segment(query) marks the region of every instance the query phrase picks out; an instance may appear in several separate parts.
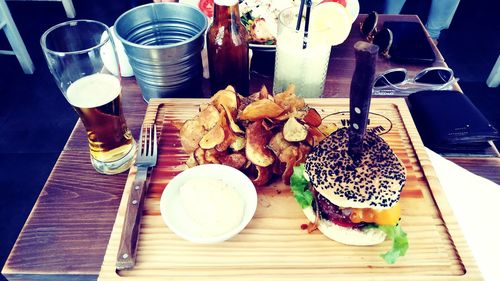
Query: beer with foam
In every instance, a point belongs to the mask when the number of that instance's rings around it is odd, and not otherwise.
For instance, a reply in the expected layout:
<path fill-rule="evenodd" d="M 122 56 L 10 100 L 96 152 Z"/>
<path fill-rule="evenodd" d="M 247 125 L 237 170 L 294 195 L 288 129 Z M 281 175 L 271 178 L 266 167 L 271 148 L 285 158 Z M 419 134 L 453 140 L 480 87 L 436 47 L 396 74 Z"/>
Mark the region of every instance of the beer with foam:
<path fill-rule="evenodd" d="M 121 89 L 120 80 L 115 76 L 108 74 L 98 73 L 83 77 L 77 80 L 69 86 L 66 92 L 66 97 L 68 101 L 78 113 L 87 131 L 87 135 L 89 143 L 91 158 L 93 162 L 101 162 L 106 163 L 118 161 L 128 155 L 135 147 L 135 143 L 130 131 L 127 126 L 123 114 L 120 98 Z"/>
<path fill-rule="evenodd" d="M 49 68 L 55 80 L 61 91 L 80 117 L 86 129 L 90 152 L 90 157 L 92 165 L 97 172 L 105 174 L 115 174 L 123 172 L 129 169 L 133 162 L 136 149 L 136 144 L 126 124 L 121 104 L 121 93 L 120 68 L 109 28 L 101 22 L 90 20 L 73 20 L 58 24 L 50 28 L 42 35 L 40 42 Z"/>

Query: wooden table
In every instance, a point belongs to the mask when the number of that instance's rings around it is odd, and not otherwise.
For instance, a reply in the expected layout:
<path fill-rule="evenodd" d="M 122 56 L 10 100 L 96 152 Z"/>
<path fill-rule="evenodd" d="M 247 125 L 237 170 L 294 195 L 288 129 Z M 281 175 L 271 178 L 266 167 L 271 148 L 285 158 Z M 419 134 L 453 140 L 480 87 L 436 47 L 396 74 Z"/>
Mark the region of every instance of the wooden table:
<path fill-rule="evenodd" d="M 95 280 L 98 275 L 128 173 L 111 176 L 101 175 L 95 172 L 90 163 L 85 130 L 82 123 L 78 121 L 38 199 L 2 271 L 9 280 Z M 356 41 L 361 40 L 358 28 L 359 23 L 355 23 L 350 36 L 345 43 L 333 49 L 325 90 L 325 97 L 348 97 L 350 82 L 354 68 L 354 52 L 352 47 Z M 123 103 L 127 122 L 136 138 L 143 119 L 147 104 L 143 101 L 138 87 L 134 79 L 124 79 L 123 84 Z M 500 158 L 452 158 L 456 163 L 496 182 L 500 183 Z M 412 75 L 426 66 L 399 65 L 381 58 L 377 65 L 377 72 L 396 67 L 406 67 Z M 272 79 L 253 75 L 251 85 L 252 91 L 258 90 L 263 82 L 270 88 Z M 385 20 L 412 21 L 420 21 L 416 16 L 381 16 L 381 23 Z M 442 66 L 446 65 L 437 48 L 433 45 L 437 58 L 434 66 Z"/>

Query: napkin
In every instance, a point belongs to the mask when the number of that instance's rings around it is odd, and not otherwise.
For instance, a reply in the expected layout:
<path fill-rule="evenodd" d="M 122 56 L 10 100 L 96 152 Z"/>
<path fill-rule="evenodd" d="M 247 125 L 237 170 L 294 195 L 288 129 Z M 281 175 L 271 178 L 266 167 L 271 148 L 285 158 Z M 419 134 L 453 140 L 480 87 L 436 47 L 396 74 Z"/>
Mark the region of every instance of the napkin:
<path fill-rule="evenodd" d="M 500 228 L 499 224 L 500 208 L 500 186 L 487 179 L 476 175 L 440 156 L 427 148 L 427 152 L 451 207 L 466 239 L 479 268 L 482 273 L 485 280 L 499 280 L 500 274 L 500 268 L 499 264 L 500 258 Z"/>

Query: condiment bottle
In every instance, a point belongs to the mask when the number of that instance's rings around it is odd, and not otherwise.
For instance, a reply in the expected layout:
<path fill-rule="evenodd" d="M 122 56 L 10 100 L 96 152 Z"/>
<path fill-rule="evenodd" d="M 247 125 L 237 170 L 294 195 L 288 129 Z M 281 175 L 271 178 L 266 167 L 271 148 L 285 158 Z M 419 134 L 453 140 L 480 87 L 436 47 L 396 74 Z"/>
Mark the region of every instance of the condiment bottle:
<path fill-rule="evenodd" d="M 212 94 L 231 85 L 235 88 L 237 93 L 246 96 L 249 94 L 249 63 L 248 32 L 241 22 L 240 17 L 238 0 L 214 0 L 214 13 L 213 22 L 207 33 L 207 45 L 211 88 Z"/>

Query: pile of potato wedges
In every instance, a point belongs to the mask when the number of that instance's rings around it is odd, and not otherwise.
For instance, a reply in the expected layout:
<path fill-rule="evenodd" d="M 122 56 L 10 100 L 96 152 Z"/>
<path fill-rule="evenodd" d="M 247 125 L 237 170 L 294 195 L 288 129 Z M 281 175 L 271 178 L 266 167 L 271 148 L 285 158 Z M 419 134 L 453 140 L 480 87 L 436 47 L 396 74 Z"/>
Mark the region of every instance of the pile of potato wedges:
<path fill-rule="evenodd" d="M 275 174 L 280 176 L 285 184 L 289 184 L 294 166 L 304 162 L 307 154 L 312 148 L 337 128 L 334 124 L 322 124 L 322 119 L 319 113 L 305 104 L 304 99 L 295 95 L 295 87 L 291 84 L 286 91 L 272 96 L 263 85 L 261 90 L 247 97 L 239 95 L 231 85 L 219 91 L 210 99 L 208 104 L 200 105 L 200 112 L 193 118 L 184 122 L 180 129 L 180 138 L 183 148 L 190 156 L 186 163 L 189 167 L 211 163 L 231 166 L 244 172 L 256 186 L 262 186 L 268 184 Z"/>

